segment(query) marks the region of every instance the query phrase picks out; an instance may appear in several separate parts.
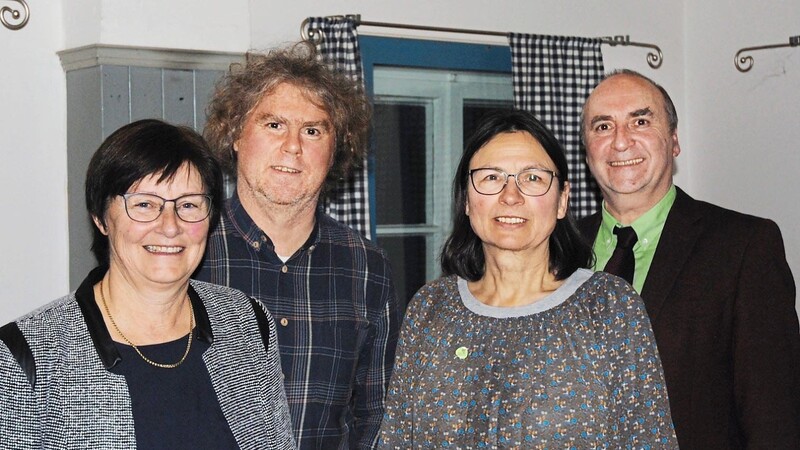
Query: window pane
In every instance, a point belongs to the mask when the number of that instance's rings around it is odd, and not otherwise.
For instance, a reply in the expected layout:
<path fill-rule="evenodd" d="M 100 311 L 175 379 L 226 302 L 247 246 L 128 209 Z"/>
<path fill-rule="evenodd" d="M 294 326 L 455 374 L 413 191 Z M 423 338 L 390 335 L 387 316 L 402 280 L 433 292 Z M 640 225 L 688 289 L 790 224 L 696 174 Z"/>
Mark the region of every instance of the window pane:
<path fill-rule="evenodd" d="M 426 222 L 425 212 L 426 198 L 426 105 L 379 103 L 374 106 L 373 131 L 375 138 L 375 166 L 376 220 L 378 225 L 393 224 L 422 224 Z"/>
<path fill-rule="evenodd" d="M 469 100 L 465 100 L 463 106 L 462 112 L 463 116 L 463 141 L 465 146 L 469 138 L 476 128 L 483 116 L 490 112 L 497 110 L 508 110 L 513 109 L 513 102 L 491 101 Z"/>
<path fill-rule="evenodd" d="M 408 302 L 418 289 L 426 283 L 424 267 L 428 264 L 426 253 L 426 238 L 422 236 L 385 236 L 377 238 L 377 244 L 386 251 L 391 262 L 395 285 L 400 306 L 404 311 Z"/>

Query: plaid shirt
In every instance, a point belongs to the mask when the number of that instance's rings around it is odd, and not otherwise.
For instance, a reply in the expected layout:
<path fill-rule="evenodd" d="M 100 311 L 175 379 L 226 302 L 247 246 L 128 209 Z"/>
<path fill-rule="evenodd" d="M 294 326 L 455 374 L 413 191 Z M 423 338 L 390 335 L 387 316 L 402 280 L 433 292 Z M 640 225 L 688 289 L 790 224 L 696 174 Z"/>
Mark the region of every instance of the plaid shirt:
<path fill-rule="evenodd" d="M 286 390 L 296 440 L 300 449 L 374 448 L 384 411 L 384 400 L 392 369 L 401 316 L 397 303 L 389 264 L 383 251 L 354 231 L 321 212 L 317 213 L 315 227 L 306 243 L 285 263 L 280 260 L 269 237 L 256 225 L 241 204 L 235 193 L 227 203 L 218 227 L 210 235 L 204 262 L 196 275 L 200 279 L 237 288 L 263 302 L 275 318 Z"/>

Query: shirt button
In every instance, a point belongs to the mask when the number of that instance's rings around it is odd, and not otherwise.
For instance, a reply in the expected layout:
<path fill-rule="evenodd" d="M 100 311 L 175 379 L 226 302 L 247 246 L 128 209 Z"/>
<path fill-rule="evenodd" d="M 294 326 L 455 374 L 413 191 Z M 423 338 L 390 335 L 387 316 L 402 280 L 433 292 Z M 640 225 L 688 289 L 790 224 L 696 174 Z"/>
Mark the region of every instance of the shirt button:
<path fill-rule="evenodd" d="M 256 250 L 258 250 L 260 247 L 260 242 L 257 241 L 252 243 L 252 247 Z"/>
<path fill-rule="evenodd" d="M 280 324 L 285 327 L 286 326 L 288 325 L 288 320 L 287 318 L 283 318 L 280 320 Z"/>
<path fill-rule="evenodd" d="M 281 272 L 283 273 L 287 273 L 288 271 L 288 267 L 285 265 L 284 264 L 281 268 Z"/>
<path fill-rule="evenodd" d="M 312 252 L 315 248 L 315 245 L 311 245 L 308 250 L 310 251 L 308 252 Z"/>

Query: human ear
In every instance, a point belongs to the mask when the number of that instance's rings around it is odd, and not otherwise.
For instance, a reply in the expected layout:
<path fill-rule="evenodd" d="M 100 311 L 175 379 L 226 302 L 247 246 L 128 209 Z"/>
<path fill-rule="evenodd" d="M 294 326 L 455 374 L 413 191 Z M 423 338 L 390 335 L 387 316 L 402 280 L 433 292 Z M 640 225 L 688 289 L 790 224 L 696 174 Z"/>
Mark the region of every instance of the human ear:
<path fill-rule="evenodd" d="M 672 140 L 673 146 L 672 153 L 673 157 L 677 157 L 680 153 L 681 151 L 678 137 L 677 130 L 672 134 Z"/>
<path fill-rule="evenodd" d="M 557 218 L 562 220 L 566 216 L 568 209 L 569 201 L 570 183 L 565 181 L 559 200 Z"/>
<path fill-rule="evenodd" d="M 101 220 L 96 216 L 92 215 L 92 221 L 93 221 L 95 225 L 103 235 L 108 236 L 108 232 L 107 227 L 103 221 Z"/>

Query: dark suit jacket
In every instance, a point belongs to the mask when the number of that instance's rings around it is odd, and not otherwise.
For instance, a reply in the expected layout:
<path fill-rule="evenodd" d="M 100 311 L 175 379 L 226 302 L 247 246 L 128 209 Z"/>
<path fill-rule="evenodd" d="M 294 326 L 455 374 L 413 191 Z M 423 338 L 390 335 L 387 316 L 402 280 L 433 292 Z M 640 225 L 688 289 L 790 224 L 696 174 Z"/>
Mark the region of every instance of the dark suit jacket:
<path fill-rule="evenodd" d="M 680 448 L 709 450 L 750 448 L 771 449 L 800 449 L 800 337 L 795 309 L 795 284 L 787 263 L 780 230 L 774 222 L 724 209 L 708 203 L 695 200 L 677 188 L 677 197 L 667 219 L 641 294 L 650 317 L 665 374 L 673 419 Z M 580 220 L 581 231 L 593 243 L 601 222 L 601 212 Z"/>

